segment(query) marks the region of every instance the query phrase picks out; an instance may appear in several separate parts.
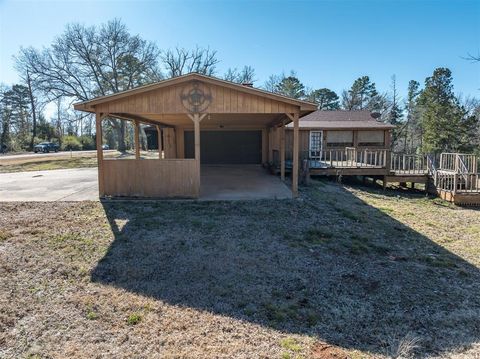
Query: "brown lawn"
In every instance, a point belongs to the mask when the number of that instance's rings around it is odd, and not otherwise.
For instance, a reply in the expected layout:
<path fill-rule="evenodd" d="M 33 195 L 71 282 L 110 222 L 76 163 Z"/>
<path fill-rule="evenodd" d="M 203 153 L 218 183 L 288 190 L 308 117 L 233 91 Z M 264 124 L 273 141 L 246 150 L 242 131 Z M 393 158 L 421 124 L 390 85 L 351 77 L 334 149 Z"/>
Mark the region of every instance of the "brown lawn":
<path fill-rule="evenodd" d="M 5 358 L 158 358 L 320 358 L 439 357 L 474 358 L 480 356 L 480 210 L 459 208 L 419 195 L 317 182 L 302 191 L 299 200 L 243 202 L 200 202 L 6 203 L 0 204 L 0 357 Z"/>

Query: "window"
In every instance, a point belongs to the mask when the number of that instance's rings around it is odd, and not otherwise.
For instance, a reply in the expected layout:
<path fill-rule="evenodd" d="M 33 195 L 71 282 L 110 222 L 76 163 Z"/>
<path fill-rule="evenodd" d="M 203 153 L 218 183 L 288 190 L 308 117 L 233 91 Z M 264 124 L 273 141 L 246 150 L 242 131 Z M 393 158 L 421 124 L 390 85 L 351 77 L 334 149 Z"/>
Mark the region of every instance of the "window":
<path fill-rule="evenodd" d="M 327 132 L 326 138 L 327 142 L 327 147 L 337 147 L 341 148 L 354 146 L 353 145 L 353 131 L 332 130 Z"/>
<path fill-rule="evenodd" d="M 382 130 L 367 130 L 365 131 L 358 131 L 358 145 L 361 146 L 384 146 L 384 131 Z"/>
<path fill-rule="evenodd" d="M 322 146 L 323 136 L 323 131 L 310 131 L 309 155 L 310 158 L 315 159 L 320 159 L 321 157 Z"/>

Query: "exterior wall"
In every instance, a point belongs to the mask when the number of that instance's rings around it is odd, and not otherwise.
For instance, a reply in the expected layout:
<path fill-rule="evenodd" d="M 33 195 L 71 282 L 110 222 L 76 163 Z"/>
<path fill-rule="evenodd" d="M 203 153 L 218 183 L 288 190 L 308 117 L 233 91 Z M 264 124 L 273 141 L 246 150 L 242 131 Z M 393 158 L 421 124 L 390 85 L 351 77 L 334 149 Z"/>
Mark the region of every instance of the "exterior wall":
<path fill-rule="evenodd" d="M 208 83 L 201 81 L 190 81 L 187 82 L 132 95 L 127 97 L 96 105 L 96 111 L 102 113 L 134 113 L 139 115 L 144 114 L 185 114 L 187 111 L 182 101 L 182 95 L 187 94 L 194 84 L 199 84 L 200 87 L 211 99 L 210 103 L 205 112 L 212 113 L 284 113 L 288 112 L 293 113 L 298 111 L 299 107 L 294 105 L 279 101 L 263 96 L 251 94 L 222 86 Z"/>
<path fill-rule="evenodd" d="M 391 134 L 389 130 L 348 130 L 352 132 L 352 143 L 344 146 L 330 146 L 329 143 L 333 133 L 335 141 L 350 138 L 347 134 L 345 130 L 323 130 L 323 148 L 324 150 L 335 149 L 340 149 L 346 147 L 369 148 L 373 149 L 380 148 L 378 149 L 388 148 L 390 145 L 390 138 Z M 299 138 L 299 149 L 301 157 L 309 152 L 310 131 L 322 131 L 321 129 L 300 129 Z M 293 130 L 289 128 L 286 131 L 286 154 L 287 160 L 292 152 L 293 146 Z M 279 137 L 272 139 L 276 142 L 271 145 L 272 149 L 279 148 Z M 373 144 L 381 138 L 382 139 L 382 143 Z M 366 141 L 371 141 L 368 145 L 361 145 L 366 142 Z M 359 139 L 360 139 L 365 142 L 360 142 Z"/>
<path fill-rule="evenodd" d="M 200 179 L 198 177 L 196 170 L 196 159 L 152 159 L 128 160 L 113 159 L 103 161 L 104 185 L 104 191 L 106 196 L 149 197 L 165 198 L 170 197 L 196 198 L 199 194 Z"/>

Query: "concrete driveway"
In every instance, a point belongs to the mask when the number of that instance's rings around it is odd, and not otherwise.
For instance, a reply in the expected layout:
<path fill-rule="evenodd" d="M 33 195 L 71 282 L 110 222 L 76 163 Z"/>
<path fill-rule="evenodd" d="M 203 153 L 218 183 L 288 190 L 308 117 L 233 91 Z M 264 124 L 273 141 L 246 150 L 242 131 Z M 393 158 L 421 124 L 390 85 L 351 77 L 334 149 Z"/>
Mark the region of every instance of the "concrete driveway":
<path fill-rule="evenodd" d="M 71 201 L 98 200 L 97 168 L 79 168 L 77 169 L 68 169 L 24 172 L 8 173 L 0 174 L 0 201 Z M 201 171 L 201 191 L 200 200 L 240 200 L 263 199 L 280 199 L 293 198 L 290 189 L 276 176 L 271 175 L 259 165 L 230 165 L 202 166 Z"/>
<path fill-rule="evenodd" d="M 98 200 L 97 168 L 79 168 L 77 169 L 66 169 L 42 171 L 7 173 L 0 174 L 0 201 L 71 201 Z"/>

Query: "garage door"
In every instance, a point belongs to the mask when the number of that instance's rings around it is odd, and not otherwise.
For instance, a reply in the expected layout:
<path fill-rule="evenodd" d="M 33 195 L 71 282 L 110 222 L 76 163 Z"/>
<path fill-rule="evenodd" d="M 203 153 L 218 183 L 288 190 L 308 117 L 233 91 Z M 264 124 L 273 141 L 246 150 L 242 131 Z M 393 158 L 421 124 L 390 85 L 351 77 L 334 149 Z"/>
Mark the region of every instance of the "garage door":
<path fill-rule="evenodd" d="M 262 131 L 201 131 L 201 163 L 210 164 L 257 164 L 261 163 L 262 155 Z M 185 143 L 185 158 L 194 158 L 194 135 L 193 131 L 185 131 L 184 135 Z"/>

